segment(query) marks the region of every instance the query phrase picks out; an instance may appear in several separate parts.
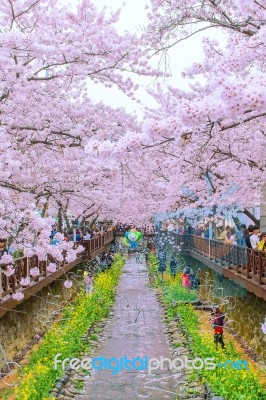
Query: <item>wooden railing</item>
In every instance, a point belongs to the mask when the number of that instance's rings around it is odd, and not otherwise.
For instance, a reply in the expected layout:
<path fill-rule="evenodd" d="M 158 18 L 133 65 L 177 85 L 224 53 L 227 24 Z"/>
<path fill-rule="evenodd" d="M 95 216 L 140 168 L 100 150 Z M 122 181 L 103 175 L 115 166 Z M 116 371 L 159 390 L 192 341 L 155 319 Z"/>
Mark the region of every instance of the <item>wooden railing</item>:
<path fill-rule="evenodd" d="M 85 248 L 85 256 L 87 256 L 87 259 L 90 259 L 90 256 L 101 249 L 105 247 L 104 246 L 110 242 L 114 239 L 114 231 L 112 230 L 106 232 L 102 235 L 96 237 L 90 240 L 85 240 L 81 243 Z"/>
<path fill-rule="evenodd" d="M 15 273 L 9 277 L 5 275 L 5 265 L 0 265 L 1 270 L 0 273 L 0 299 L 6 301 L 10 295 L 16 293 L 18 290 L 23 291 L 28 289 L 28 287 L 22 288 L 20 282 L 22 278 L 29 278 L 31 287 L 36 284 L 45 279 L 46 279 L 49 284 L 61 274 L 55 273 L 51 273 L 47 271 L 47 265 L 51 262 L 56 263 L 59 268 L 57 269 L 62 271 L 63 274 L 65 270 L 68 270 L 83 261 L 92 259 L 103 250 L 106 245 L 113 240 L 114 237 L 113 230 L 107 232 L 90 240 L 86 240 L 76 243 L 81 245 L 86 249 L 78 255 L 77 260 L 71 263 L 71 265 L 66 262 L 60 262 L 56 261 L 50 256 L 48 256 L 47 261 L 39 261 L 37 256 L 35 255 L 29 258 L 25 257 L 16 259 L 14 263 Z M 30 276 L 30 269 L 36 267 L 40 270 L 40 276 L 34 277 Z"/>
<path fill-rule="evenodd" d="M 222 267 L 234 270 L 249 279 L 254 279 L 259 285 L 266 285 L 266 252 L 251 249 L 235 245 L 231 245 L 226 243 L 208 239 L 192 235 L 190 239 L 190 249 L 200 253 Z"/>
<path fill-rule="evenodd" d="M 193 254 L 198 254 L 206 259 L 219 266 L 225 271 L 225 276 L 228 277 L 232 276 L 236 277 L 240 277 L 242 282 L 246 281 L 250 283 L 252 282 L 260 287 L 266 294 L 266 252 L 251 249 L 235 245 L 231 245 L 226 243 L 197 236 L 188 234 L 182 235 L 175 233 L 167 233 L 167 235 L 172 237 L 176 245 L 180 246 L 182 252 L 185 250 L 189 251 L 189 255 L 193 257 Z M 233 274 L 227 273 L 232 270 Z"/>

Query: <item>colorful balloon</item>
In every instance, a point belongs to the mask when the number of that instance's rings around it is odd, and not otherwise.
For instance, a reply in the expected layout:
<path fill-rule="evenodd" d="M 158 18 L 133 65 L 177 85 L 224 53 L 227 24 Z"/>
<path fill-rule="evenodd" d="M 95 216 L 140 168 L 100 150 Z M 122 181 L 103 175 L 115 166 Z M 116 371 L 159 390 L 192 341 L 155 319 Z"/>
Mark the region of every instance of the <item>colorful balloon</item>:
<path fill-rule="evenodd" d="M 132 249 L 136 249 L 138 247 L 138 243 L 141 238 L 143 237 L 142 233 L 133 228 L 125 233 L 125 237 L 123 241 L 124 244 L 124 242 L 125 238 L 127 242 L 129 247 Z"/>

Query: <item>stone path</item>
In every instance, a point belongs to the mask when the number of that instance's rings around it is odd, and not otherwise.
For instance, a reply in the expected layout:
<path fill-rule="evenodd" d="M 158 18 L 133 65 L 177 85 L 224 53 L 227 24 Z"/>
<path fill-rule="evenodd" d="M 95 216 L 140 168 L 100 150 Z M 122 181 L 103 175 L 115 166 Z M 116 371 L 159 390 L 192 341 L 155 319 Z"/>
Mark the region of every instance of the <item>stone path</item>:
<path fill-rule="evenodd" d="M 138 357 L 142 359 L 146 356 L 150 358 L 156 357 L 160 359 L 161 355 L 170 359 L 174 358 L 163 322 L 164 315 L 156 296 L 156 292 L 148 287 L 148 276 L 146 266 L 142 264 L 136 264 L 134 256 L 130 256 L 125 266 L 117 291 L 117 295 L 112 314 L 106 325 L 101 339 L 92 357 L 99 357 L 103 356 L 108 359 L 114 357 L 118 359 L 125 356 L 130 360 Z M 90 379 L 85 385 L 83 395 L 76 396 L 75 399 L 82 400 L 129 400 L 142 399 L 161 400 L 166 399 L 171 400 L 191 397 L 199 399 L 199 397 L 189 396 L 183 396 L 183 389 L 184 377 L 180 371 L 170 371 L 166 363 L 163 368 L 151 374 L 146 370 L 139 371 L 135 370 L 124 370 L 115 375 L 109 370 L 92 370 Z M 188 386 L 188 378 L 186 377 L 186 386 Z"/>

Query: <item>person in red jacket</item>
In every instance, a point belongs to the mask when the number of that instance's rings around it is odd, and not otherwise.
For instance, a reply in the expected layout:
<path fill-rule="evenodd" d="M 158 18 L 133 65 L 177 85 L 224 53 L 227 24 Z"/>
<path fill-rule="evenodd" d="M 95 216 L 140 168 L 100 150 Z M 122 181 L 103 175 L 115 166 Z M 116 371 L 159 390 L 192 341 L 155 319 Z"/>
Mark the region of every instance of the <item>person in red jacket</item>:
<path fill-rule="evenodd" d="M 186 266 L 183 271 L 182 276 L 182 286 L 189 288 L 191 288 L 191 284 L 190 267 L 188 266 Z"/>
<path fill-rule="evenodd" d="M 191 287 L 190 276 L 189 274 L 182 273 L 182 286 L 189 288 Z"/>
<path fill-rule="evenodd" d="M 225 346 L 223 339 L 223 334 L 224 320 L 225 316 L 221 310 L 220 311 L 219 307 L 215 307 L 213 314 L 213 316 L 211 319 L 212 324 L 214 331 L 214 342 L 216 346 L 216 350 L 219 342 L 224 350 Z"/>

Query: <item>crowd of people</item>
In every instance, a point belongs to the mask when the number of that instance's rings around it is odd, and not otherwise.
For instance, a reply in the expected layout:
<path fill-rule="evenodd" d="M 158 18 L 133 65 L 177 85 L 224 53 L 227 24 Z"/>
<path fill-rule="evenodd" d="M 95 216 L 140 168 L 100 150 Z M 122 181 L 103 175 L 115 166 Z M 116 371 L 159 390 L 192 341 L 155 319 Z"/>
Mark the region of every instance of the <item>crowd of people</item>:
<path fill-rule="evenodd" d="M 144 224 L 137 226 L 133 224 L 127 224 L 119 222 L 115 225 L 114 230 L 118 233 L 124 233 L 134 228 L 138 231 L 142 232 L 143 235 L 149 235 L 154 233 L 153 227 L 148 225 Z"/>
<path fill-rule="evenodd" d="M 215 233 L 213 232 L 213 238 L 220 241 L 224 242 L 228 244 L 241 246 L 256 250 L 265 251 L 266 249 L 266 232 L 260 233 L 260 227 L 257 225 L 249 225 L 248 228 L 243 223 L 238 231 L 235 227 L 226 226 L 220 234 L 215 237 Z M 193 230 L 188 233 L 207 238 L 210 238 L 210 228 L 207 226 L 198 226 Z"/>
<path fill-rule="evenodd" d="M 54 225 L 51 232 L 50 238 L 50 242 L 53 246 L 60 242 L 56 234 L 58 233 L 63 233 L 65 241 L 71 241 L 80 242 L 84 240 L 90 240 L 94 238 L 98 237 L 102 235 L 106 232 L 114 229 L 113 226 L 106 225 L 106 226 L 102 225 L 101 228 L 97 227 L 92 228 L 83 230 L 78 228 L 76 230 L 75 238 L 74 235 L 74 229 L 68 229 L 70 230 L 65 229 L 61 232 L 58 230 L 56 225 Z M 0 238 L 0 258 L 5 254 L 14 255 L 15 249 L 13 245 L 8 244 L 9 240 Z M 23 254 L 19 254 L 18 257 L 23 256 Z"/>
<path fill-rule="evenodd" d="M 80 242 L 83 240 L 90 240 L 100 236 L 104 234 L 105 232 L 110 231 L 114 229 L 112 226 L 101 226 L 101 228 L 97 227 L 94 227 L 90 229 L 84 229 L 84 230 L 77 228 L 75 232 L 73 229 L 68 230 L 66 229 L 63 230 L 64 240 L 67 241 L 71 241 Z M 56 226 L 54 226 L 50 236 L 51 242 L 51 244 L 56 245 L 57 242 L 58 244 L 58 240 L 55 234 L 60 233 L 62 233 L 58 231 Z"/>
<path fill-rule="evenodd" d="M 215 227 L 210 227 L 208 223 L 206 224 L 199 224 L 194 227 L 191 225 L 186 225 L 182 222 L 180 222 L 175 227 L 174 224 L 169 224 L 166 228 L 168 231 L 177 233 L 183 235 L 193 235 L 203 237 L 207 239 L 212 239 L 232 245 L 237 245 L 242 247 L 246 247 L 255 250 L 266 251 L 266 232 L 260 232 L 260 227 L 257 225 L 249 225 L 248 228 L 245 224 L 241 224 L 239 228 L 227 225 L 222 229 Z M 163 231 L 166 227 L 162 227 Z"/>

